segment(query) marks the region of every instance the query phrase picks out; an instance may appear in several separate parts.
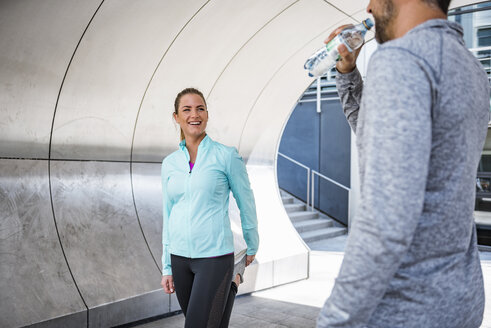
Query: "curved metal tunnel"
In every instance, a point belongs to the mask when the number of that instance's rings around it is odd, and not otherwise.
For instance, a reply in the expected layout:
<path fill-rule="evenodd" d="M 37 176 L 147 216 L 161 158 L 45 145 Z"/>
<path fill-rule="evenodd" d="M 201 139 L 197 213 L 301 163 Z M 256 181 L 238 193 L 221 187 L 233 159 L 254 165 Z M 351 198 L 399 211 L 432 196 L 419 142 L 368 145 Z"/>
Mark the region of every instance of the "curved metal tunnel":
<path fill-rule="evenodd" d="M 283 127 L 298 98 L 312 81 L 302 69 L 303 61 L 337 25 L 364 20 L 367 0 L 256 0 L 246 1 L 214 0 L 149 0 L 141 1 L 119 0 L 54 0 L 32 1 L 2 0 L 0 6 L 0 186 L 0 326 L 102 327 L 119 325 L 170 312 L 179 308 L 175 296 L 169 297 L 160 289 L 161 208 L 160 162 L 178 146 L 178 130 L 171 120 L 174 96 L 183 88 L 194 85 L 206 95 L 210 116 L 208 133 L 216 140 L 237 148 L 246 161 L 257 204 L 261 244 L 256 263 L 247 268 L 241 292 L 250 292 L 308 277 L 308 250 L 292 226 L 281 203 L 275 175 L 276 152 Z M 471 1 L 456 1 L 459 6 Z"/>

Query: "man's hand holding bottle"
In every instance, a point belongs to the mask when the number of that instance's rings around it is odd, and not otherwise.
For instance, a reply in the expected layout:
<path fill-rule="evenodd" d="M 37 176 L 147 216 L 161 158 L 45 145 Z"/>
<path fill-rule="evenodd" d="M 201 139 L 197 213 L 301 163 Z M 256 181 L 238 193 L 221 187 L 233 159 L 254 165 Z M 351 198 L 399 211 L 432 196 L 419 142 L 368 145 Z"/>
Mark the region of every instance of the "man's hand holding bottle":
<path fill-rule="evenodd" d="M 338 72 L 344 74 L 352 72 L 356 67 L 356 61 L 361 50 L 362 46 L 351 52 L 348 49 L 344 43 L 338 46 L 339 57 L 340 55 L 341 59 L 336 62 L 336 68 Z M 327 44 L 338 35 L 345 29 L 353 25 L 342 25 L 333 31 L 325 41 L 324 39 L 324 43 Z"/>

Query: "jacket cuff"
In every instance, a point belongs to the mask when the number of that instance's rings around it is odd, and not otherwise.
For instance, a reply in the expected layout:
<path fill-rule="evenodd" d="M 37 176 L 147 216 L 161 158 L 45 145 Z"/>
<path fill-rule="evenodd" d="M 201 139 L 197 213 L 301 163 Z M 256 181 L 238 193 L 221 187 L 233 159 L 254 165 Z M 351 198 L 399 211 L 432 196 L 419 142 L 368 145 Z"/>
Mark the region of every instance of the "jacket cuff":
<path fill-rule="evenodd" d="M 336 76 L 336 84 L 339 85 L 354 84 L 356 85 L 362 82 L 362 78 L 358 68 L 354 67 L 356 68 L 351 72 L 347 73 L 342 73 L 338 72 Z"/>
<path fill-rule="evenodd" d="M 172 271 L 171 268 L 166 268 L 162 270 L 162 276 L 168 275 L 172 275 Z"/>

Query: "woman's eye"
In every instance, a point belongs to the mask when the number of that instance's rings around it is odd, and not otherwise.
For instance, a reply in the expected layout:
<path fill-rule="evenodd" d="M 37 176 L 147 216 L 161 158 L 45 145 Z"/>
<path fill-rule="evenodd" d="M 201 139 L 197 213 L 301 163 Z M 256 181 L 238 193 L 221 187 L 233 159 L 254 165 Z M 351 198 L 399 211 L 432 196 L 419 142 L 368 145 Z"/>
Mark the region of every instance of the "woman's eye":
<path fill-rule="evenodd" d="M 203 108 L 198 108 L 199 111 L 205 111 L 205 109 Z"/>
<path fill-rule="evenodd" d="M 185 111 L 183 112 L 190 111 L 190 109 L 188 108 L 186 108 L 182 110 Z"/>

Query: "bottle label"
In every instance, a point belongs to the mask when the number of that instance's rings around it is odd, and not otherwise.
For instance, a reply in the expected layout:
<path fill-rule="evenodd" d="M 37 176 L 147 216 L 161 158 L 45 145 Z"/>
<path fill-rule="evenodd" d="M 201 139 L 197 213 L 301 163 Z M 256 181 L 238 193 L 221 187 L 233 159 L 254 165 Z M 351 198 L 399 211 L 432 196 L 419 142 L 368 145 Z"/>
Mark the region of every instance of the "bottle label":
<path fill-rule="evenodd" d="M 337 36 L 327 44 L 326 47 L 328 53 L 332 51 L 333 49 L 337 49 L 338 46 L 342 44 L 342 41 L 340 37 L 338 36 Z"/>
<path fill-rule="evenodd" d="M 338 35 L 326 45 L 327 52 L 330 53 L 335 50 L 336 54 L 338 53 L 337 49 L 339 45 L 344 44 L 349 52 L 352 52 L 352 47 L 349 46 L 343 39 L 340 35 Z M 335 60 L 339 60 L 340 57 L 338 56 L 339 57 Z"/>

